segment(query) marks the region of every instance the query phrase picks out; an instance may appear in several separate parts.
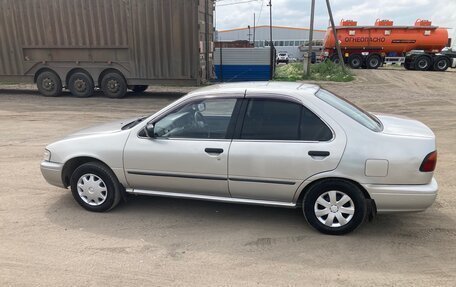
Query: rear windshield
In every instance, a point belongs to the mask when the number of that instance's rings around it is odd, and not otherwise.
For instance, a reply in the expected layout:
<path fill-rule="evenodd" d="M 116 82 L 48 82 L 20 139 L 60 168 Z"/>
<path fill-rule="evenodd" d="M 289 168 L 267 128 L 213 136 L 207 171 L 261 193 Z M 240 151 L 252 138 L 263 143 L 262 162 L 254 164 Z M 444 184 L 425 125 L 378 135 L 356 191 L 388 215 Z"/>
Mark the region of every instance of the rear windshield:
<path fill-rule="evenodd" d="M 373 131 L 378 132 L 382 131 L 383 128 L 381 122 L 377 118 L 353 104 L 346 100 L 333 94 L 326 90 L 320 89 L 316 94 L 317 97 L 340 111 L 359 123 Z"/>

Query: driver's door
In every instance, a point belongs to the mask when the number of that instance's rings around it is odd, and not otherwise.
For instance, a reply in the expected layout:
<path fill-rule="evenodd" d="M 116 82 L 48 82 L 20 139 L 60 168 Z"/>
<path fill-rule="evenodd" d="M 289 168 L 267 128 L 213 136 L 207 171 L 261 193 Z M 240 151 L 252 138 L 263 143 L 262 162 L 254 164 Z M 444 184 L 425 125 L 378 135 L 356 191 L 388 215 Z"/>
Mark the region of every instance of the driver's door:
<path fill-rule="evenodd" d="M 137 136 L 132 134 L 127 141 L 124 153 L 124 163 L 127 179 L 130 186 L 135 189 L 142 189 L 155 191 L 229 197 L 227 174 L 227 160 L 232 137 L 231 133 L 234 128 L 233 114 L 237 113 L 240 104 L 236 96 L 224 98 L 205 98 L 195 99 L 178 107 L 160 118 L 152 121 L 154 125 L 154 137 L 147 137 L 141 131 Z"/>

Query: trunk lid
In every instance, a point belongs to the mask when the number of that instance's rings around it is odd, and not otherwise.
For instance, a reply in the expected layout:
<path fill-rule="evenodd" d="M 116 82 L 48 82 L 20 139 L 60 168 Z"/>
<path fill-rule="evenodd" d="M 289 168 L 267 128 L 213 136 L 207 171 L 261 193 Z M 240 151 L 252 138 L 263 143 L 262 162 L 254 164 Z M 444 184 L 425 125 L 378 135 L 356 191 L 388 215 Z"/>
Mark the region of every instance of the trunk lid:
<path fill-rule="evenodd" d="M 435 136 L 431 129 L 424 124 L 416 120 L 401 116 L 384 114 L 374 114 L 381 122 L 383 126 L 383 133 L 386 134 L 404 136 L 414 137 L 429 138 L 434 138 Z"/>

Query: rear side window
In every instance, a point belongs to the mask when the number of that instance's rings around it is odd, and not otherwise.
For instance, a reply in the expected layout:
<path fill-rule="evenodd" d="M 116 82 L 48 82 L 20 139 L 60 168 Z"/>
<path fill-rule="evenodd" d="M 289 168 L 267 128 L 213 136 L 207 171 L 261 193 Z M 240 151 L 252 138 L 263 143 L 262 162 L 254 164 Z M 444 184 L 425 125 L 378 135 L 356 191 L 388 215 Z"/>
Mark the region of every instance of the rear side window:
<path fill-rule="evenodd" d="M 349 117 L 366 127 L 373 131 L 378 132 L 382 131 L 383 128 L 381 122 L 372 115 L 353 104 L 348 101 L 329 92 L 325 90 L 320 89 L 315 95 L 320 99 L 325 102 L 337 109 Z"/>
<path fill-rule="evenodd" d="M 332 132 L 328 126 L 317 116 L 312 112 L 306 108 L 302 107 L 301 123 L 300 130 L 300 139 L 306 141 L 327 141 L 331 140 L 333 136 Z"/>
<path fill-rule="evenodd" d="M 332 139 L 332 133 L 328 126 L 316 115 L 302 105 L 292 102 L 279 100 L 261 99 L 250 99 L 247 108 L 241 133 L 241 139 L 264 140 L 292 140 L 315 141 L 327 141 Z"/>

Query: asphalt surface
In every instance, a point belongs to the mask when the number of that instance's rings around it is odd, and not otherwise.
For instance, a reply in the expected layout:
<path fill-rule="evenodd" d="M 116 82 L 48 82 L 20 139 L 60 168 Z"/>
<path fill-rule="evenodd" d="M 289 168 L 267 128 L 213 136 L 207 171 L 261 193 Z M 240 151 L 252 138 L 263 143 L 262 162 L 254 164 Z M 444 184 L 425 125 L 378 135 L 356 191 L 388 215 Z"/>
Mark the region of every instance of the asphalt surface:
<path fill-rule="evenodd" d="M 424 213 L 379 216 L 353 233 L 345 236 L 330 236 L 319 234 L 307 225 L 300 210 L 286 209 L 150 197 L 136 197 L 110 212 L 101 214 L 86 212 L 74 201 L 69 191 L 51 186 L 44 181 L 38 169 L 45 145 L 84 127 L 113 120 L 153 113 L 193 88 L 151 88 L 142 95 L 132 95 L 120 100 L 105 99 L 100 93 L 89 99 L 74 99 L 67 93 L 61 98 L 43 98 L 29 85 L 0 85 L 0 286 L 298 286 L 454 286 L 456 278 L 456 186 L 455 182 L 456 158 L 456 73 L 418 72 L 386 69 L 376 71 L 357 71 L 358 77 L 355 82 L 323 85 L 371 111 L 405 115 L 421 120 L 434 130 L 438 141 L 439 159 L 436 175 L 440 188 L 437 202 Z"/>

